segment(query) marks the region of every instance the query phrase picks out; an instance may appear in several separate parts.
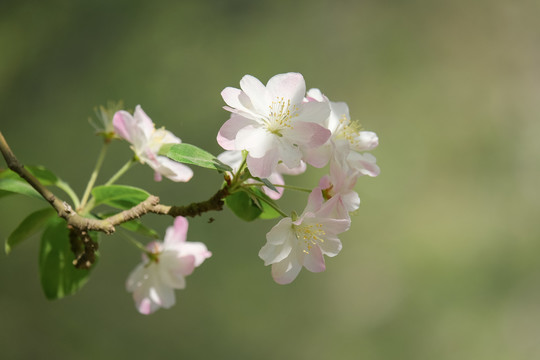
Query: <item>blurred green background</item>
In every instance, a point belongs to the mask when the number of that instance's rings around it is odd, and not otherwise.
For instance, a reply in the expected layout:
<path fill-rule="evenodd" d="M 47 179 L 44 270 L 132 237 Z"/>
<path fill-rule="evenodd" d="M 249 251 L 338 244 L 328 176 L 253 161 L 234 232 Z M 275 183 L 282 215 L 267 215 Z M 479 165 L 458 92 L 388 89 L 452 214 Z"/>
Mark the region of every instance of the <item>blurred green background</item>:
<path fill-rule="evenodd" d="M 303 270 L 293 285 L 277 286 L 257 255 L 274 221 L 243 222 L 226 211 L 190 220 L 189 240 L 205 242 L 214 255 L 188 279 L 187 289 L 177 292 L 177 306 L 146 317 L 137 313 L 130 295 L 123 289 L 126 277 L 139 260 L 139 252 L 118 234 L 101 240 L 101 258 L 88 284 L 75 296 L 49 303 L 42 294 L 39 282 L 37 260 L 39 237 L 35 236 L 8 255 L 0 254 L 0 350 L 4 359 L 109 359 L 128 358 L 239 359 L 540 359 L 540 190 L 540 24 L 540 4 L 535 0 L 492 0 L 248 1 L 4 1 L 0 2 L 0 128 L 22 163 L 46 165 L 82 193 L 101 145 L 87 121 L 96 105 L 123 99 L 128 109 L 140 104 L 156 123 L 176 133 L 185 141 L 219 154 L 215 135 L 228 116 L 219 92 L 226 86 L 237 86 L 243 74 L 251 74 L 266 82 L 272 75 L 290 71 L 302 72 L 309 87 L 320 87 L 332 100 L 348 102 L 352 117 L 380 135 L 380 147 L 374 151 L 382 171 L 378 178 L 361 178 L 356 187 L 363 201 L 350 231 L 341 237 L 345 247 L 338 257 L 327 260 L 327 271 L 316 275 Z M 139 165 L 120 181 L 145 188 L 170 203 L 183 204 L 208 198 L 219 186 L 221 179 L 209 170 L 195 169 L 195 179 L 187 184 L 153 183 L 151 169 Z M 0 237 L 3 241 L 29 212 L 43 206 L 36 200 L 13 196 L 0 202 Z M 106 179 L 132 155 L 125 143 L 113 143 L 100 180 Z M 305 195 L 288 193 L 283 208 L 303 210 Z M 163 234 L 172 219 L 149 215 L 143 219 Z M 314 186 L 322 172 L 313 171 L 289 182 Z"/>

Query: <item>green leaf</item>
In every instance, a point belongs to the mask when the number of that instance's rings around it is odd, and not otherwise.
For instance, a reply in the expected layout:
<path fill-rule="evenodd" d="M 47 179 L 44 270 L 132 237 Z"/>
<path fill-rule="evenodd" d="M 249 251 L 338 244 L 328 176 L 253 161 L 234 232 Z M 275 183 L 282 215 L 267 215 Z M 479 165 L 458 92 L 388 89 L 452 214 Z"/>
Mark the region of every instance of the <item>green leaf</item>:
<path fill-rule="evenodd" d="M 39 180 L 42 184 L 46 186 L 51 185 L 57 185 L 59 181 L 59 178 L 53 173 L 49 170 L 42 166 L 25 166 L 26 169 Z"/>
<path fill-rule="evenodd" d="M 267 187 L 272 190 L 276 192 L 278 192 L 275 186 L 266 178 L 253 178 L 255 179 L 262 182 Z"/>
<path fill-rule="evenodd" d="M 42 236 L 39 257 L 40 279 L 46 297 L 51 300 L 58 299 L 75 293 L 87 282 L 90 271 L 85 269 L 78 269 L 74 267 L 73 262 L 75 258 L 70 248 L 69 233 L 65 221 L 60 218 L 54 218 L 49 221 L 45 230 Z"/>
<path fill-rule="evenodd" d="M 256 219 L 261 214 L 263 210 L 258 206 L 250 196 L 250 195 L 243 191 L 239 191 L 230 195 L 225 198 L 225 204 L 240 218 L 246 221 L 252 221 Z"/>
<path fill-rule="evenodd" d="M 104 204 L 124 210 L 137 205 L 147 199 L 150 194 L 143 190 L 135 187 L 120 185 L 110 185 L 106 186 L 99 186 L 94 188 L 91 192 L 95 200 L 95 205 Z"/>
<path fill-rule="evenodd" d="M 5 250 L 6 254 L 9 254 L 13 247 L 17 245 L 39 231 L 47 222 L 51 218 L 57 215 L 56 211 L 52 207 L 47 207 L 47 208 L 36 211 L 27 216 L 10 235 L 6 241 L 5 246 Z"/>
<path fill-rule="evenodd" d="M 232 168 L 218 160 L 216 157 L 204 150 L 189 144 L 182 143 L 180 144 L 166 144 L 161 147 L 159 154 L 167 157 L 177 162 L 194 165 L 219 171 L 232 171 Z"/>
<path fill-rule="evenodd" d="M 16 193 L 24 195 L 42 200 L 44 200 L 42 196 L 31 186 L 22 179 L 17 179 L 9 177 L 4 178 L 0 179 L 0 191 L 7 191 L 12 193 Z"/>

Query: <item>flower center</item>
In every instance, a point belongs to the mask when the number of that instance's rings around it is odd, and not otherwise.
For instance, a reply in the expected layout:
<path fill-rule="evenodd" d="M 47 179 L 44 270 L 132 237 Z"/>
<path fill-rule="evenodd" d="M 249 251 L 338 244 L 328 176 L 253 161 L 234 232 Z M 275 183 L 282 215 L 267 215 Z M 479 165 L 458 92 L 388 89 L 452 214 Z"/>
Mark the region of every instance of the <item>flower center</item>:
<path fill-rule="evenodd" d="M 295 225 L 294 228 L 296 237 L 299 241 L 303 241 L 305 245 L 304 253 L 308 254 L 312 247 L 319 244 L 324 242 L 323 236 L 326 234 L 322 227 L 322 224 L 318 223 L 317 224 L 303 225 Z"/>
<path fill-rule="evenodd" d="M 342 115 L 340 119 L 340 124 L 336 133 L 336 138 L 340 139 L 344 139 L 348 141 L 351 147 L 354 148 L 358 147 L 359 143 L 359 132 L 362 131 L 362 125 L 357 121 L 352 121 L 348 119 L 345 115 Z"/>
<path fill-rule="evenodd" d="M 267 118 L 263 119 L 266 130 L 270 132 L 279 136 L 282 136 L 281 131 L 287 128 L 292 129 L 291 120 L 294 117 L 298 116 L 297 111 L 298 110 L 296 106 L 291 106 L 291 100 L 284 101 L 286 100 L 282 97 L 280 98 L 276 98 L 269 107 L 270 111 Z"/>

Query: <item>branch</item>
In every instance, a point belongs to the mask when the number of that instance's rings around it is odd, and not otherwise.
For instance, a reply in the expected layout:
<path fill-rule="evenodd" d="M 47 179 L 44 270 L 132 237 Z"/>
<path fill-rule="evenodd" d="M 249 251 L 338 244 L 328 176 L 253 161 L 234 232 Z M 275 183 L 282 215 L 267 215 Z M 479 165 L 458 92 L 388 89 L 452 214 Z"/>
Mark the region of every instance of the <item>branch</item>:
<path fill-rule="evenodd" d="M 20 176 L 36 190 L 57 211 L 58 215 L 66 221 L 69 228 L 79 230 L 80 232 L 95 231 L 100 231 L 111 235 L 115 230 L 115 226 L 140 217 L 148 213 L 162 214 L 163 215 L 192 217 L 199 216 L 205 212 L 215 210 L 217 211 L 222 210 L 224 204 L 223 199 L 229 195 L 229 190 L 228 185 L 219 190 L 209 199 L 205 201 L 184 206 L 170 206 L 161 204 L 158 197 L 151 195 L 144 201 L 130 209 L 123 211 L 108 218 L 102 220 L 86 218 L 81 216 L 66 202 L 62 200 L 55 195 L 27 170 L 24 167 L 15 156 L 0 131 L 0 150 L 9 168 Z"/>

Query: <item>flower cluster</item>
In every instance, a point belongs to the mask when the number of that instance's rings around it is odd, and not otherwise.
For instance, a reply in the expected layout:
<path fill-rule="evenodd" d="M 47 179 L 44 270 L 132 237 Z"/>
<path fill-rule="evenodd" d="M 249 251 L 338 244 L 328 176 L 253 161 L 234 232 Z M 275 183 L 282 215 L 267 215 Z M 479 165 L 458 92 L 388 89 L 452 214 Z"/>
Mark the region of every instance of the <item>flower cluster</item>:
<path fill-rule="evenodd" d="M 265 86 L 253 76 L 247 75 L 240 80 L 240 89 L 227 87 L 221 94 L 231 115 L 218 132 L 217 141 L 226 151 L 219 155 L 215 161 L 228 166 L 225 177 L 228 195 L 245 192 L 247 200 L 262 208 L 261 199 L 283 217 L 266 235 L 267 242 L 258 253 L 265 265 L 271 265 L 272 278 L 279 284 L 287 284 L 293 281 L 303 267 L 312 272 L 325 271 L 324 256 L 335 257 L 343 247 L 338 235 L 348 230 L 351 223 L 350 213 L 358 209 L 361 200 L 354 189 L 359 176 L 377 176 L 380 171 L 374 156 L 367 152 L 378 146 L 378 136 L 373 132 L 363 130 L 359 124 L 350 118 L 348 106 L 342 102 L 331 102 L 318 88 L 307 91 L 303 76 L 297 72 L 273 76 Z M 175 303 L 174 289 L 185 288 L 185 277 L 211 255 L 204 244 L 186 242 L 188 223 L 184 217 L 179 216 L 167 231 L 164 242 L 152 242 L 146 246 L 142 261 L 129 276 L 126 287 L 132 293 L 139 313 L 149 314 L 161 307 L 168 308 Z M 130 143 L 137 159 L 154 169 L 156 181 L 164 176 L 174 181 L 189 181 L 193 173 L 187 166 L 158 154 L 164 144 L 181 144 L 180 139 L 165 129 L 156 130 L 154 124 L 139 105 L 133 115 L 125 111 L 118 111 L 113 118 L 115 133 Z M 283 175 L 294 175 L 303 173 L 308 165 L 320 168 L 328 165 L 329 171 L 310 192 L 305 210 L 299 216 L 294 210 L 289 217 L 273 202 L 282 196 L 286 186 Z"/>
<path fill-rule="evenodd" d="M 298 73 L 287 73 L 273 76 L 265 86 L 257 79 L 247 74 L 240 80 L 240 89 L 228 87 L 222 91 L 222 96 L 227 105 L 225 109 L 231 112 L 231 117 L 221 128 L 217 137 L 218 143 L 228 151 L 247 151 L 247 167 L 254 177 L 273 179 L 279 176 L 277 184 L 284 185 L 280 169 L 305 169 L 305 163 L 320 168 L 329 163 L 330 172 L 320 180 L 319 185 L 310 194 L 307 206 L 302 214 L 284 218 L 267 234 L 267 242 L 258 254 L 267 265 L 272 265 L 272 276 L 277 283 L 284 284 L 293 282 L 303 265 L 308 271 L 319 272 L 325 269 L 323 254 L 329 256 L 337 256 L 342 246 L 337 236 L 351 226 L 349 213 L 359 208 L 360 198 L 353 188 L 361 175 L 377 176 L 380 171 L 374 156 L 366 152 L 378 146 L 378 137 L 374 132 L 362 130 L 359 124 L 350 118 L 348 106 L 342 102 L 332 102 L 317 89 L 307 91 L 303 76 Z M 301 171 L 291 171 L 287 174 L 297 173 Z"/>

